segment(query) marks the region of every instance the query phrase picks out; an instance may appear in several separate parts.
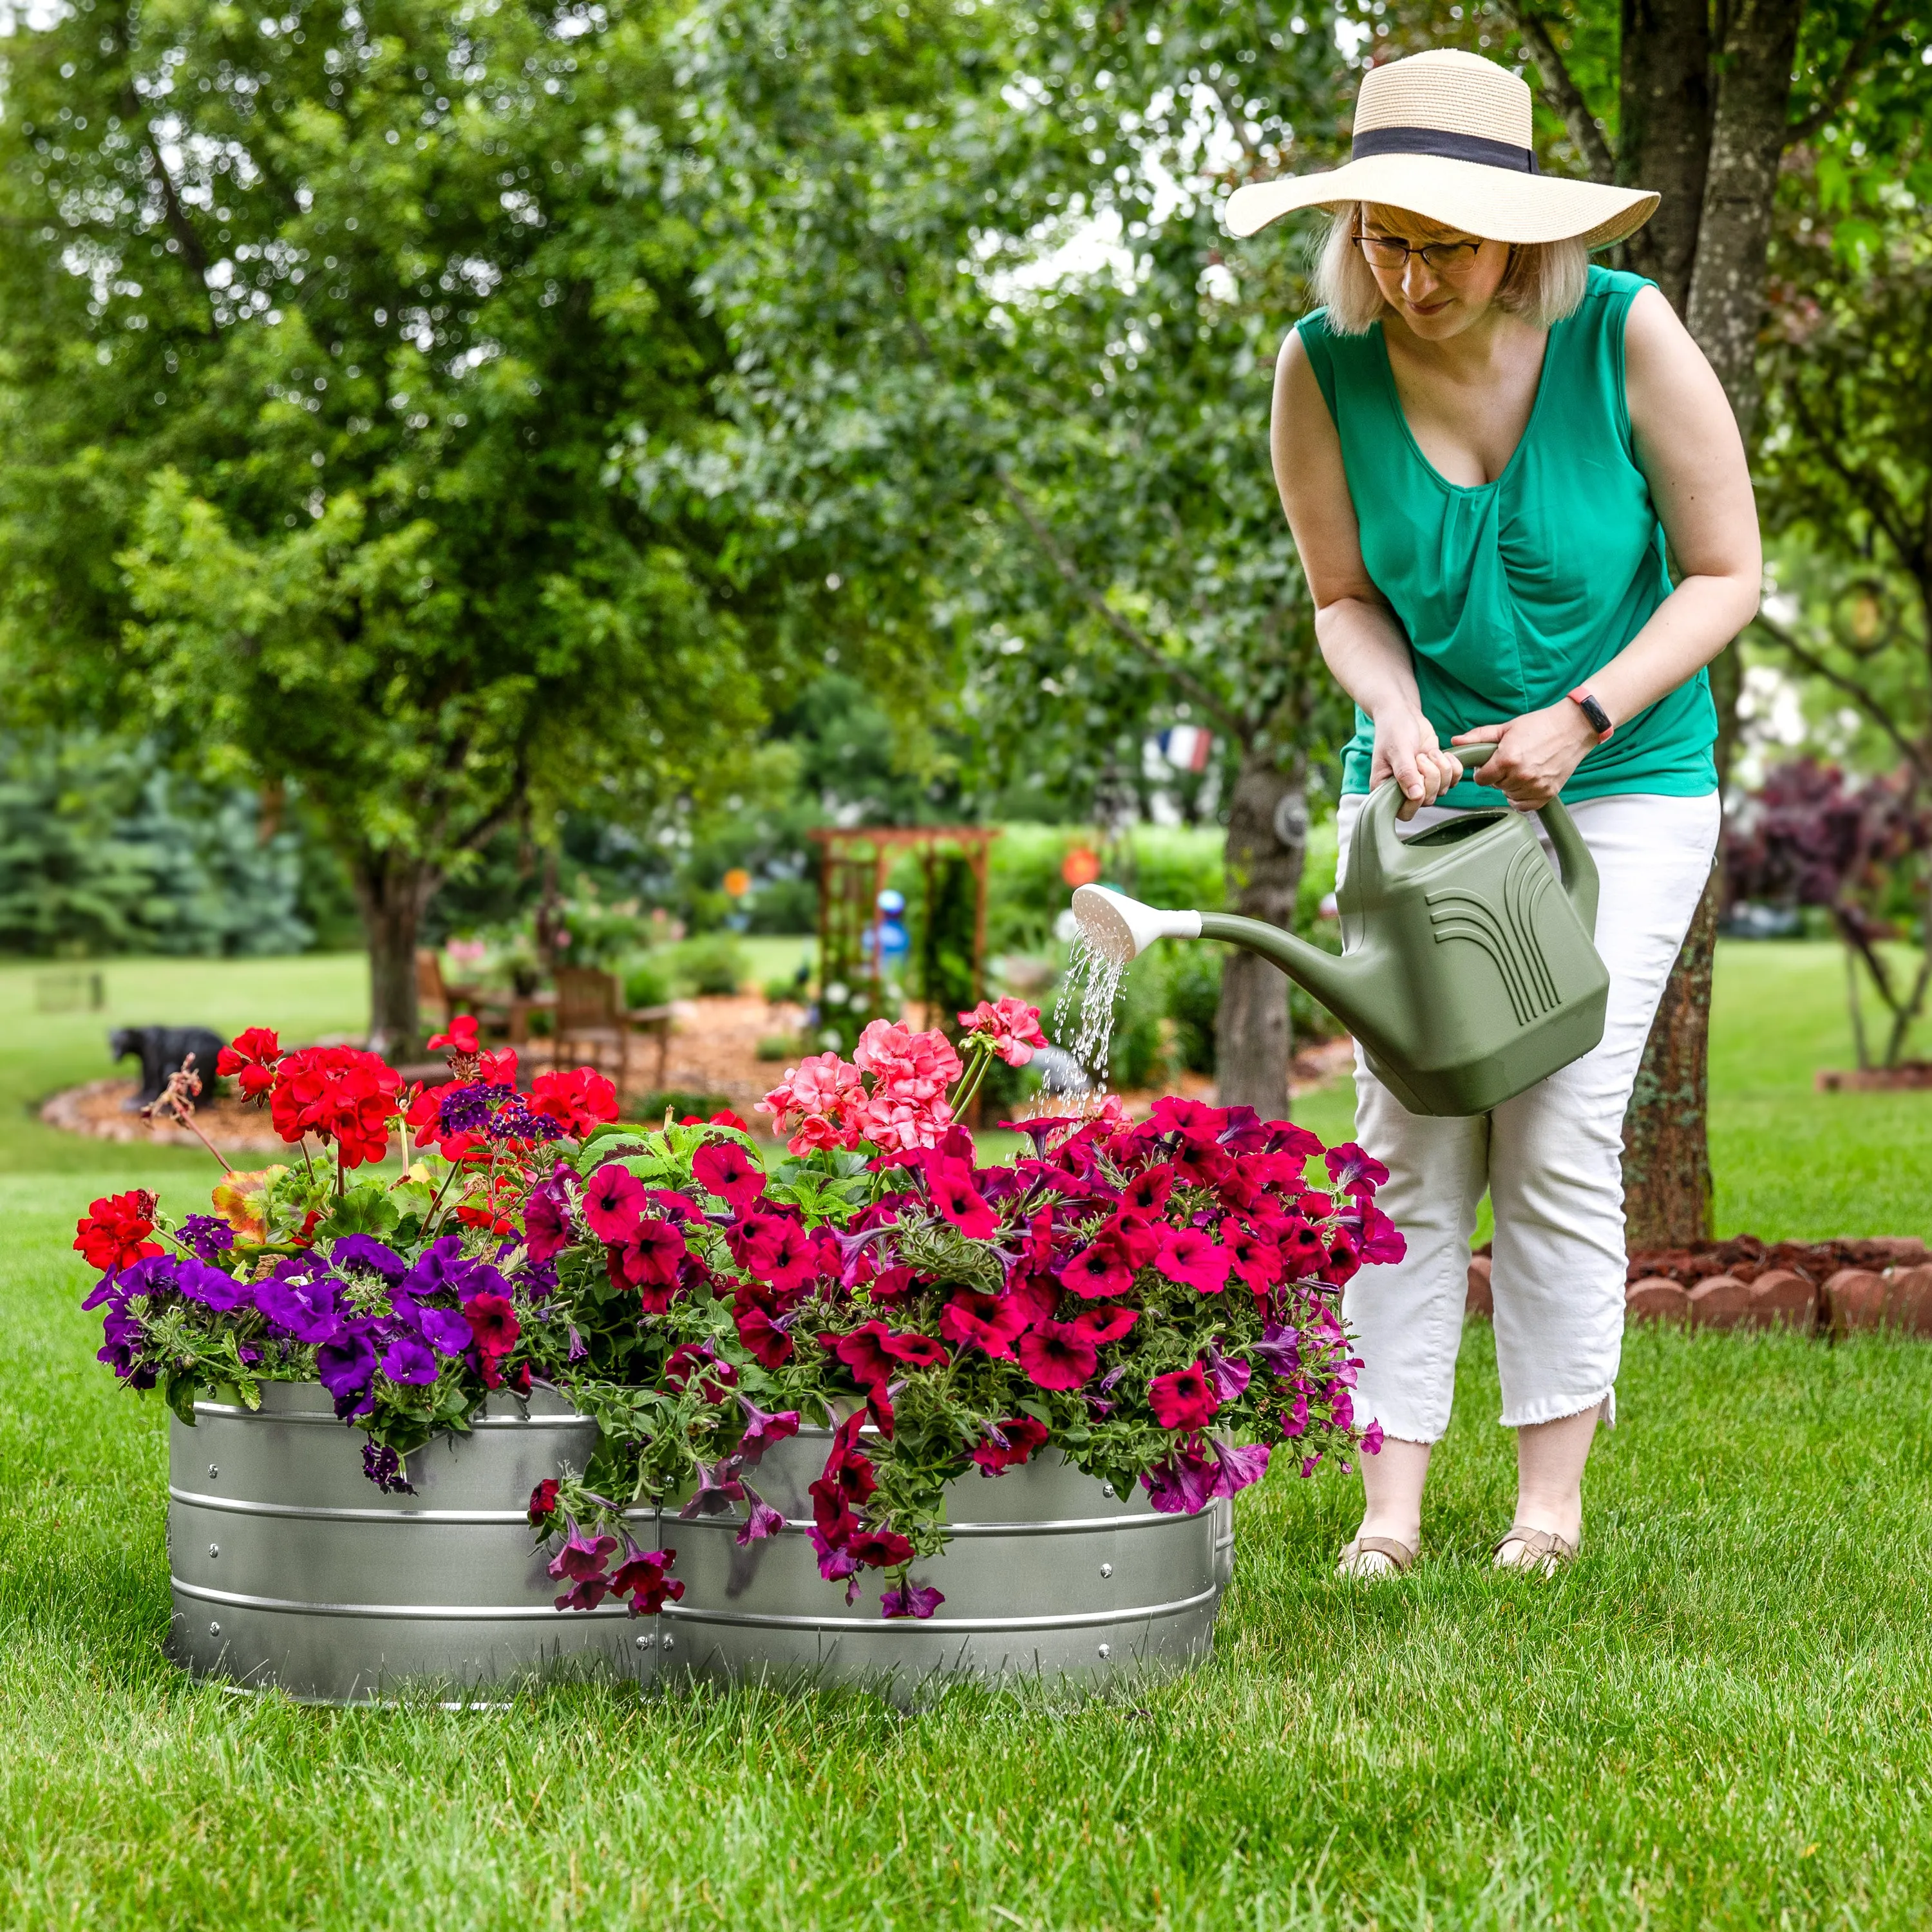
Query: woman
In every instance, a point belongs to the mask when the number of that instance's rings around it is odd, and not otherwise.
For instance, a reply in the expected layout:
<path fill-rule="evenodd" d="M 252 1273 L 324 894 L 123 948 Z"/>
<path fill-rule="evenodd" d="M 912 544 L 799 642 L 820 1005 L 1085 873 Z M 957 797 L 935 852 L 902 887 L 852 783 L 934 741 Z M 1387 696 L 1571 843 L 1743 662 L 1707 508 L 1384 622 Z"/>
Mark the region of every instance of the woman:
<path fill-rule="evenodd" d="M 1502 796 L 1525 811 L 1561 794 L 1591 850 L 1602 879 L 1595 938 L 1612 979 L 1605 1034 L 1595 1051 L 1483 1118 L 1412 1116 L 1358 1059 L 1358 1138 L 1391 1174 L 1379 1199 L 1407 1239 L 1405 1259 L 1358 1274 L 1344 1303 L 1364 1360 L 1357 1407 L 1382 1424 L 1385 1446 L 1364 1468 L 1366 1509 L 1340 1568 L 1358 1576 L 1406 1572 L 1417 1556 L 1430 1449 L 1448 1426 L 1474 1217 L 1486 1189 L 1496 1211 L 1492 1288 L 1504 1425 L 1518 1431 L 1519 1502 L 1496 1562 L 1550 1574 L 1581 1546 L 1581 1476 L 1598 1418 L 1613 1422 L 1626 1272 L 1620 1174 L 1621 1126 L 1652 1016 L 1708 874 L 1720 820 L 1706 666 L 1752 618 L 1760 593 L 1760 545 L 1742 441 L 1724 393 L 1702 356 L 1653 285 L 1589 265 L 1587 250 L 1632 233 L 1658 206 L 1655 194 L 1536 174 L 1527 86 L 1476 56 L 1438 50 L 1372 69 L 1360 88 L 1352 162 L 1332 174 L 1245 187 L 1230 200 L 1229 226 L 1245 236 L 1290 209 L 1322 205 L 1334 219 L 1316 279 L 1327 305 L 1298 324 L 1279 357 L 1272 424 L 1274 473 L 1312 594 L 1324 659 L 1358 706 L 1340 806 L 1342 860 L 1366 791 L 1393 776 L 1417 830 Z M 1484 743 L 1497 748 L 1472 782 L 1444 746 Z"/>

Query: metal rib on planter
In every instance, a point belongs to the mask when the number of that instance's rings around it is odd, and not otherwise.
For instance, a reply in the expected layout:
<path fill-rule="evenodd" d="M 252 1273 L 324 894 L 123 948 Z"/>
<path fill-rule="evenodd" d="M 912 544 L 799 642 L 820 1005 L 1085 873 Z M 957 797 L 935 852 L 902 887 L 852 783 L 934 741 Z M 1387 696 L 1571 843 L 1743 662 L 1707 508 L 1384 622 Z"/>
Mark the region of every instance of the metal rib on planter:
<path fill-rule="evenodd" d="M 520 1503 L 540 1479 L 586 1466 L 596 1445 L 596 1426 L 552 1394 L 492 1397 L 466 1436 L 441 1436 L 407 1459 L 415 1495 L 384 1495 L 363 1475 L 361 1433 L 343 1426 L 320 1384 L 264 1384 L 261 1408 L 197 1401 L 194 1427 L 171 1419 L 169 1538 L 174 1607 L 171 1649 L 194 1675 L 226 1676 L 250 1688 L 279 1687 L 298 1698 L 358 1702 L 425 1683 L 464 1693 L 542 1676 L 598 1671 L 648 1676 L 656 1658 L 654 1626 L 610 1604 L 588 1613 L 561 1612 Z"/>
<path fill-rule="evenodd" d="M 808 1429 L 769 1451 L 752 1475 L 757 1488 L 788 1520 L 784 1531 L 741 1550 L 734 1544 L 741 1517 L 679 1521 L 668 1504 L 659 1533 L 675 1548 L 686 1594 L 664 1612 L 667 1654 L 659 1670 L 717 1677 L 806 1675 L 822 1683 L 882 1684 L 902 1693 L 927 1678 L 1036 1678 L 1094 1683 L 1142 1670 L 1186 1666 L 1210 1653 L 1214 1620 L 1232 1564 L 1232 1511 L 1222 1503 L 1189 1516 L 1157 1514 L 1139 1492 L 1123 1499 L 1052 1450 L 994 1479 L 974 1474 L 955 1481 L 946 1492 L 951 1543 L 942 1556 L 914 1564 L 914 1580 L 940 1588 L 946 1599 L 931 1620 L 884 1620 L 878 1612 L 882 1574 L 865 1571 L 856 1601 L 848 1608 L 842 1586 L 822 1580 L 806 1532 L 812 1520 L 807 1486 L 821 1472 L 830 1432 Z"/>

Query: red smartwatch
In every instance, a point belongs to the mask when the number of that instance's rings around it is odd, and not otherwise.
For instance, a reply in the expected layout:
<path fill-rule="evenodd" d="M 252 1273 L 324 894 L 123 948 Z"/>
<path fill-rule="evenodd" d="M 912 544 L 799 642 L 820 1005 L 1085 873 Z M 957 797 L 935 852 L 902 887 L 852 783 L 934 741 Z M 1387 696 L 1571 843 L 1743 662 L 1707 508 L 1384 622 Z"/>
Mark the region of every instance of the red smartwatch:
<path fill-rule="evenodd" d="M 1586 687 L 1580 687 L 1568 694 L 1570 699 L 1579 706 L 1588 722 L 1598 736 L 1599 743 L 1607 742 L 1613 734 L 1614 725 L 1600 703 Z"/>

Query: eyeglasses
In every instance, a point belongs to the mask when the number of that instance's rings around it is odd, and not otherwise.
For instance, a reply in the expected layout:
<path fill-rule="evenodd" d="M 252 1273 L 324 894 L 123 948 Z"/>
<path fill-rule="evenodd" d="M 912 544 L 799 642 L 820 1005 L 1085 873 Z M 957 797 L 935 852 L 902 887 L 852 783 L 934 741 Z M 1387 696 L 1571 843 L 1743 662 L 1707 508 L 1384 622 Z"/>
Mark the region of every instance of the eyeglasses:
<path fill-rule="evenodd" d="M 1451 277 L 1466 272 L 1472 266 L 1481 244 L 1480 241 L 1438 242 L 1416 247 L 1396 238 L 1358 234 L 1350 238 L 1370 263 L 1382 268 L 1400 270 L 1406 268 L 1408 256 L 1418 255 L 1432 273 Z"/>

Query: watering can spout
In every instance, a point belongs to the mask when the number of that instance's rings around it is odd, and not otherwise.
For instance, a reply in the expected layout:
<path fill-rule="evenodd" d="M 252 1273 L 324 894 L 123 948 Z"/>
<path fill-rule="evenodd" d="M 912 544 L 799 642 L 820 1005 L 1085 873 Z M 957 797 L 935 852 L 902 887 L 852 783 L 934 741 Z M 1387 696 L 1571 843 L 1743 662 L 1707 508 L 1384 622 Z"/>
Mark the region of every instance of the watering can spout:
<path fill-rule="evenodd" d="M 1088 884 L 1076 890 L 1072 902 L 1076 919 L 1091 950 L 1106 959 L 1125 964 L 1161 938 L 1209 938 L 1232 943 L 1268 958 L 1350 1024 L 1348 988 L 1356 977 L 1348 962 L 1264 922 L 1240 916 L 1153 908 L 1109 888 Z"/>

